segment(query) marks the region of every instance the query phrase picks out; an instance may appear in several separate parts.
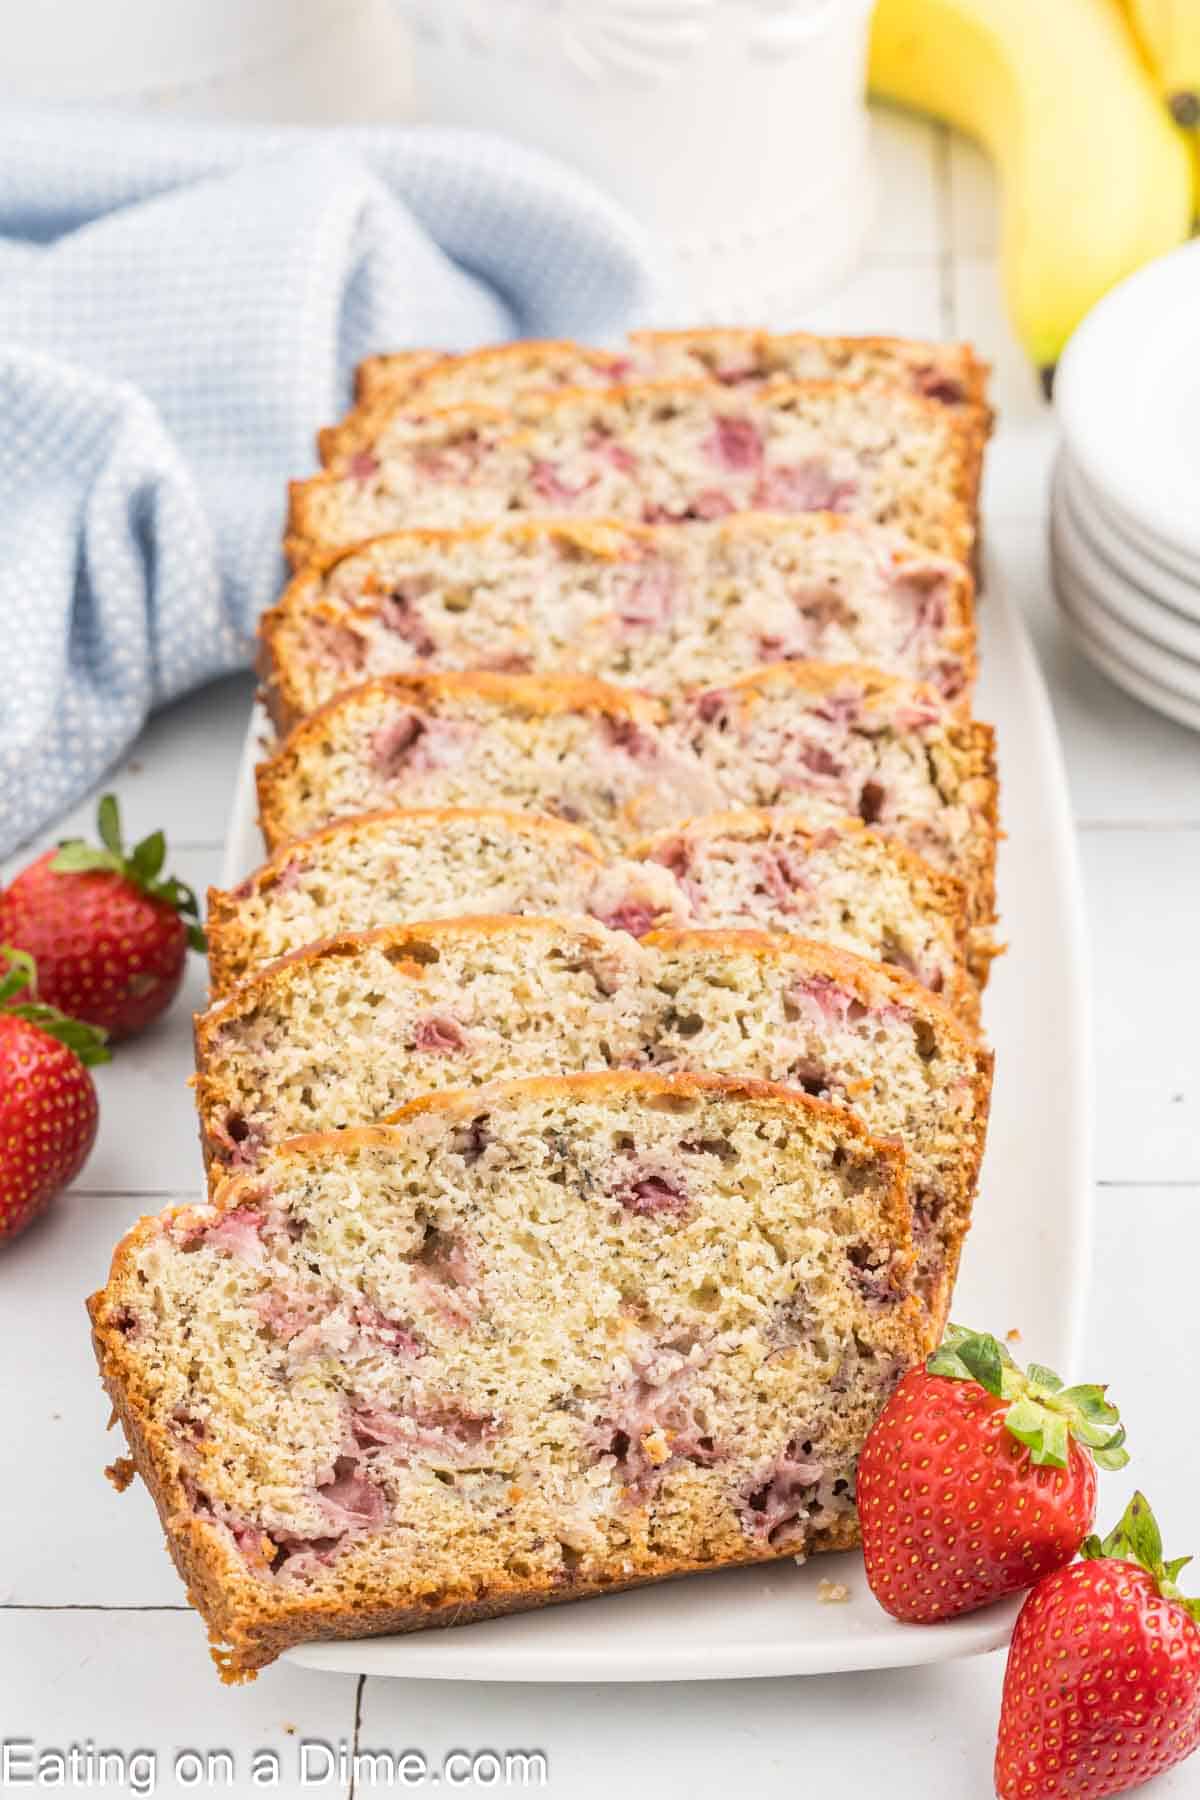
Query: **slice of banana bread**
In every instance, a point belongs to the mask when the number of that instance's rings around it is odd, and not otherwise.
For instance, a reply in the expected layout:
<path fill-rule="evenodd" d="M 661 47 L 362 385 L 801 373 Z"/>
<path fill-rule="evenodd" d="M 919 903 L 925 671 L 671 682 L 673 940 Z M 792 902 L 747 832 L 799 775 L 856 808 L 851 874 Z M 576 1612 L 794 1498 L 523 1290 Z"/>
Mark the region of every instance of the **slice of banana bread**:
<path fill-rule="evenodd" d="M 716 681 L 780 660 L 860 661 L 931 684 L 945 700 L 965 710 L 975 672 L 971 578 L 955 563 L 915 550 L 894 532 L 834 513 L 798 515 L 745 514 L 712 526 L 641 527 L 601 520 L 561 522 L 524 521 L 445 532 L 407 532 L 384 537 L 298 575 L 259 625 L 267 705 L 284 730 L 347 686 L 377 675 L 459 669 L 582 674 L 656 690 Z"/>
<path fill-rule="evenodd" d="M 872 1132 L 901 1142 L 907 1151 L 920 1293 L 941 1326 L 970 1214 L 986 1124 L 991 1061 L 972 1031 L 906 975 L 801 938 L 734 932 L 655 933 L 643 942 L 583 919 L 495 917 L 445 920 L 346 935 L 265 968 L 196 1020 L 196 1100 L 210 1180 L 232 1168 L 254 1166 L 280 1138 L 380 1121 L 423 1092 L 539 1073 L 611 1068 L 705 1071 L 775 1080 L 851 1108 Z"/>
<path fill-rule="evenodd" d="M 593 830 L 609 850 L 694 816 L 745 806 L 795 807 L 810 818 L 857 816 L 967 883 L 974 921 L 986 930 L 993 916 L 996 792 L 990 728 L 949 718 L 930 690 L 855 666 L 788 663 L 755 672 L 716 689 L 686 691 L 672 705 L 628 689 L 583 679 L 466 673 L 382 678 L 345 692 L 299 724 L 258 773 L 260 816 L 269 850 L 335 819 L 390 805 L 467 806 L 488 802 L 563 818 Z"/>
<path fill-rule="evenodd" d="M 658 742 L 667 709 L 656 697 L 583 678 L 508 676 L 483 671 L 380 678 L 344 692 L 298 724 L 257 772 L 260 821 L 269 851 L 341 817 L 390 806 L 498 806 L 546 814 L 596 831 L 610 848 L 620 842 L 623 818 L 662 770 L 665 748 Z M 687 756 L 694 792 L 690 811 L 703 811 L 715 804 L 717 794 Z M 638 761 L 635 749 L 657 762 L 653 776 Z"/>
<path fill-rule="evenodd" d="M 487 810 L 428 809 L 374 814 L 342 821 L 287 846 L 234 892 L 208 891 L 207 929 L 212 991 L 220 996 L 257 966 L 330 936 L 414 920 L 479 913 L 589 913 L 633 935 L 682 924 L 785 930 L 839 945 L 908 971 L 966 1018 L 977 1015 L 978 992 L 966 972 L 967 920 L 962 885 L 854 820 L 809 828 L 799 815 L 757 812 L 716 815 L 637 847 L 644 860 L 603 859 L 596 841 L 578 828 L 534 816 Z"/>
<path fill-rule="evenodd" d="M 212 1206 L 177 1208 L 139 1222 L 117 1248 L 107 1286 L 88 1302 L 100 1370 L 138 1469 L 154 1497 L 171 1552 L 228 1678 L 242 1679 L 303 1639 L 359 1636 L 456 1623 L 684 1573 L 852 1544 L 855 1461 L 866 1433 L 899 1377 L 923 1355 L 925 1333 L 913 1295 L 903 1151 L 874 1139 L 846 1112 L 781 1088 L 709 1077 L 605 1073 L 500 1085 L 421 1100 L 396 1125 L 296 1140 L 273 1151 L 258 1170 L 223 1183 Z"/>
<path fill-rule="evenodd" d="M 969 344 L 876 337 L 833 337 L 804 333 L 774 334 L 754 329 L 716 328 L 665 332 L 635 332 L 621 350 L 607 351 L 568 342 L 523 341 L 441 358 L 430 352 L 405 352 L 366 359 L 356 373 L 356 399 L 362 406 L 403 405 L 444 408 L 472 402 L 509 408 L 526 394 L 568 386 L 583 387 L 660 379 L 712 379 L 738 388 L 770 380 L 840 380 L 900 385 L 951 406 L 986 406 L 988 369 Z M 321 435 L 321 449 L 335 455 L 340 445 L 337 428 Z"/>
<path fill-rule="evenodd" d="M 523 513 L 603 515 L 647 523 L 717 519 L 750 508 L 792 514 L 832 509 L 896 528 L 923 548 L 968 565 L 972 557 L 981 432 L 968 416 L 902 389 L 833 383 L 774 384 L 741 392 L 705 381 L 578 391 L 527 398 L 511 414 L 482 406 L 424 414 L 387 410 L 363 429 L 362 442 L 334 458 L 324 474 L 292 485 L 288 551 L 297 564 L 398 528 L 457 527 Z"/>

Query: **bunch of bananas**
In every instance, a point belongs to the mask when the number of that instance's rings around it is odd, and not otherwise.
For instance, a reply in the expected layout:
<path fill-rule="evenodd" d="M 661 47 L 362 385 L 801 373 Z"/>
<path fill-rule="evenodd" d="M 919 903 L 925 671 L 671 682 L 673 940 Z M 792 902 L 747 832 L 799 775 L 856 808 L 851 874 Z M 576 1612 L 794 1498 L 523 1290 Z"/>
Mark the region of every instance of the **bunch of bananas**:
<path fill-rule="evenodd" d="M 871 40 L 870 85 L 879 96 L 932 114 L 983 142 L 1000 172 L 1003 215 L 1002 257 L 1010 313 L 1019 336 L 1048 383 L 1069 334 L 1102 294 L 1137 267 L 1181 242 L 1190 232 L 1200 188 L 1200 0 L 877 0 Z"/>

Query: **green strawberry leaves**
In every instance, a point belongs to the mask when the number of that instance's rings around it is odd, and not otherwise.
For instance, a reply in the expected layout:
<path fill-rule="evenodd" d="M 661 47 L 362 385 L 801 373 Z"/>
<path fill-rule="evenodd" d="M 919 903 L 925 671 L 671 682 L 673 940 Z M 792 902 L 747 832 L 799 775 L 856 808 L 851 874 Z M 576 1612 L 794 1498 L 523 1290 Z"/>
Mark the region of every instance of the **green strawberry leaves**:
<path fill-rule="evenodd" d="M 1163 1597 L 1177 1603 L 1200 1624 L 1200 1599 L 1185 1597 L 1177 1587 L 1177 1577 L 1193 1558 L 1185 1557 L 1164 1561 L 1161 1534 L 1153 1512 L 1145 1495 L 1137 1491 L 1113 1531 L 1104 1540 L 1093 1534 L 1085 1539 L 1080 1552 L 1085 1560 L 1112 1558 L 1133 1562 L 1150 1573 Z"/>
<path fill-rule="evenodd" d="M 1047 1465 L 1065 1468 L 1068 1464 L 1070 1430 L 1065 1416 L 1049 1411 L 1030 1396 L 1023 1396 L 1012 1404 L 1005 1418 L 1006 1427 L 1015 1438 L 1029 1448 L 1031 1460 L 1035 1465 Z"/>
<path fill-rule="evenodd" d="M 107 794 L 100 799 L 97 822 L 102 848 L 77 839 L 61 842 L 50 866 L 57 873 L 83 873 L 101 871 L 117 874 L 146 895 L 171 907 L 186 919 L 189 946 L 198 951 L 206 950 L 206 939 L 199 921 L 199 905 L 193 889 L 173 877 L 161 878 L 166 855 L 166 839 L 161 831 L 153 832 L 127 852 L 123 842 L 118 804 L 115 795 Z"/>
<path fill-rule="evenodd" d="M 997 1397 L 1004 1397 L 1004 1371 L 1015 1367 L 1007 1350 L 993 1336 L 973 1332 L 965 1328 L 949 1324 L 942 1345 L 927 1360 L 926 1367 L 929 1372 L 960 1380 L 973 1380 Z"/>
<path fill-rule="evenodd" d="M 85 1066 L 93 1066 L 110 1060 L 104 1032 L 36 1000 L 36 966 L 28 952 L 0 945 L 0 958 L 8 966 L 0 972 L 0 1011 L 28 1022 L 72 1051 Z M 17 998 L 25 992 L 29 997 L 23 1000 Z"/>
<path fill-rule="evenodd" d="M 947 1329 L 943 1343 L 926 1361 L 927 1372 L 950 1379 L 975 1381 L 993 1396 L 1011 1401 L 1005 1416 L 1005 1426 L 1016 1439 L 1028 1447 L 1031 1461 L 1038 1466 L 1067 1467 L 1071 1437 L 1089 1451 L 1099 1468 L 1118 1469 L 1129 1461 L 1118 1410 L 1107 1401 L 1105 1388 L 1093 1384 L 1066 1388 L 1057 1373 L 1036 1363 L 1023 1372 L 997 1338 L 951 1324 Z"/>

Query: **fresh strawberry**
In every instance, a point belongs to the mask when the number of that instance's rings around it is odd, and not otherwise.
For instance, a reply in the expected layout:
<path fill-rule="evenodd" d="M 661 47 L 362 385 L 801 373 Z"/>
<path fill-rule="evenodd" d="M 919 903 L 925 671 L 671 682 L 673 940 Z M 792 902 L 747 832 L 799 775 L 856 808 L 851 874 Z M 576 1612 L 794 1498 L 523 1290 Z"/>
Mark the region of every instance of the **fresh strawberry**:
<path fill-rule="evenodd" d="M 0 1243 L 20 1232 L 81 1169 L 93 1145 L 98 1121 L 97 1096 L 87 1065 L 108 1060 L 101 1033 L 33 999 L 34 963 L 26 953 L 0 946 Z"/>
<path fill-rule="evenodd" d="M 1160 1534 L 1147 1501 L 1136 1493 L 1115 1531 L 1104 1542 L 1089 1537 L 1083 1547 L 1084 1559 L 1041 1580 L 1024 1602 L 1010 1645 L 1003 1692 L 995 1770 L 996 1790 L 1003 1800 L 1100 1800 L 1142 1783 L 1186 1758 L 1200 1744 L 1200 1600 L 1183 1598 L 1175 1582 L 1188 1557 L 1164 1564 Z"/>
<path fill-rule="evenodd" d="M 65 842 L 24 869 L 0 898 L 0 940 L 29 951 L 37 965 L 39 998 L 102 1030 L 114 1041 L 139 1032 L 168 1006 L 181 984 L 188 946 L 205 949 L 195 893 L 181 881 L 161 876 L 167 847 L 162 832 L 155 832 L 125 853 L 116 798 L 106 794 L 99 804 L 98 823 L 102 849 L 78 840 Z"/>
<path fill-rule="evenodd" d="M 895 1618 L 927 1624 L 971 1611 L 1032 1583 L 1074 1558 L 1095 1514 L 1095 1466 L 1118 1468 L 1128 1460 L 1117 1412 L 1099 1386 L 1065 1387 L 1053 1372 L 1034 1364 L 1024 1373 L 996 1339 L 951 1326 L 942 1347 L 900 1381 L 867 1439 L 858 1465 L 857 1500 L 868 1580 L 877 1599 Z"/>

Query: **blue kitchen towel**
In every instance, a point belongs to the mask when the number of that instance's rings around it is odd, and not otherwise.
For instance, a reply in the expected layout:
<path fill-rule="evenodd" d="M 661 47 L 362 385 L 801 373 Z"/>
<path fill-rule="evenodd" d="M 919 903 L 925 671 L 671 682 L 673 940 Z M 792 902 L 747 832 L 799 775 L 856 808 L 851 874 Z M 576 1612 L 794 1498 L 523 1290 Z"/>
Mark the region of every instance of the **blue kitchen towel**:
<path fill-rule="evenodd" d="M 460 347 L 519 335 L 610 337 L 651 311 L 662 288 L 642 232 L 582 178 L 512 144 L 479 134 L 430 128 L 247 129 L 63 112 L 6 112 L 0 125 L 0 621 L 6 653 L 0 683 L 0 856 L 68 807 L 130 743 L 151 708 L 249 660 L 256 617 L 278 591 L 286 480 L 313 467 L 313 432 L 345 409 L 354 363 L 375 350 L 408 346 Z"/>

